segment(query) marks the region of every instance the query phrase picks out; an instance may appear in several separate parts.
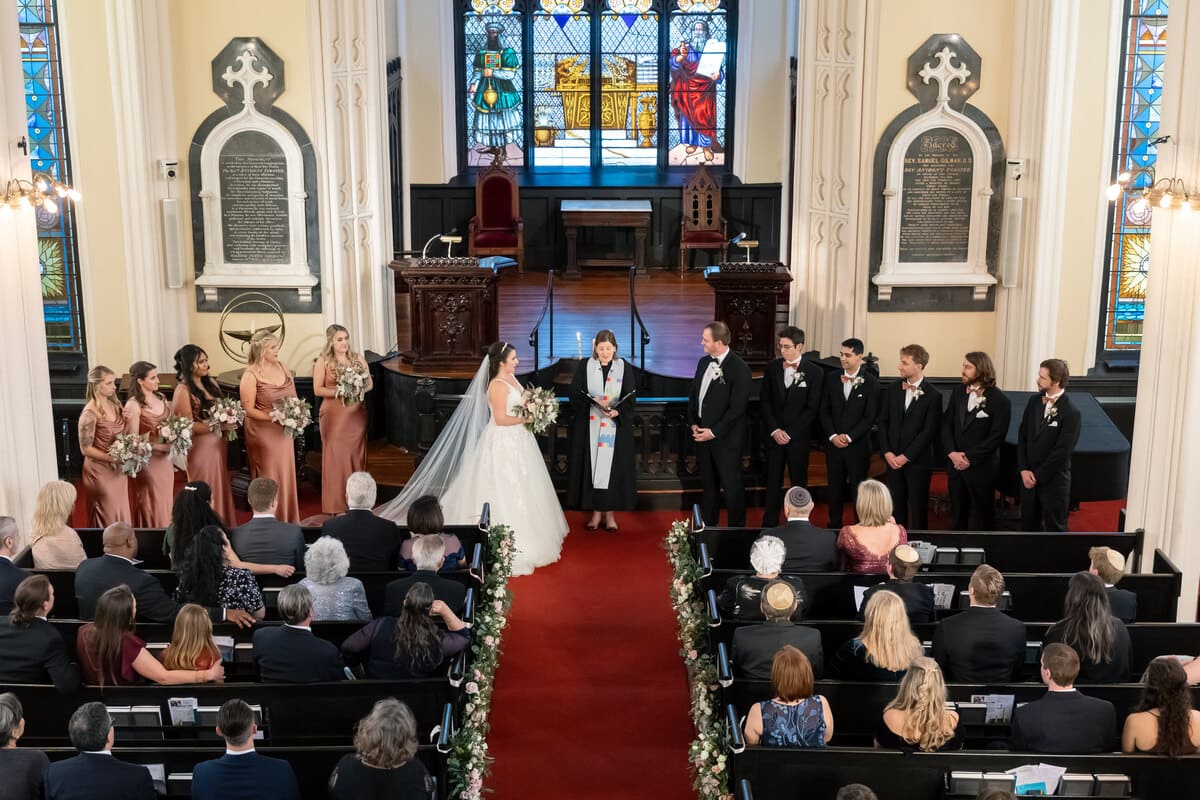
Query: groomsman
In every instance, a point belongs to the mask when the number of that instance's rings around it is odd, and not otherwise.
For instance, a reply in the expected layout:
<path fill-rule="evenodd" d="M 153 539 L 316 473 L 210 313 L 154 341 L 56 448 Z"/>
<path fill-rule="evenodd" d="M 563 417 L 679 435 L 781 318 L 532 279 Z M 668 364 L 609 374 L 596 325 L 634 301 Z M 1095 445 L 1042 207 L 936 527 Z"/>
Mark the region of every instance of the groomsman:
<path fill-rule="evenodd" d="M 1062 359 L 1049 359 L 1041 362 L 1037 379 L 1038 394 L 1029 398 L 1019 430 L 1017 458 L 1021 481 L 1021 529 L 1028 531 L 1067 531 L 1071 478 L 1071 459 L 1080 434 L 1081 414 L 1065 393 L 1069 378 L 1068 364 Z"/>
<path fill-rule="evenodd" d="M 934 460 L 934 448 L 942 416 L 942 399 L 939 391 L 924 379 L 924 370 L 929 361 L 929 352 L 919 344 L 910 344 L 900 350 L 898 372 L 901 380 L 889 384 L 883 392 L 879 423 L 881 450 L 888 467 L 885 479 L 893 501 L 893 515 L 896 523 L 919 530 L 928 530 L 928 506 L 930 479 Z"/>
<path fill-rule="evenodd" d="M 840 356 L 843 372 L 838 379 L 826 381 L 819 413 L 821 428 L 829 443 L 825 450 L 828 476 L 829 528 L 842 528 L 843 502 L 853 497 L 859 483 L 866 479 L 871 455 L 870 433 L 877 416 L 879 393 L 879 380 L 862 368 L 865 346 L 860 339 L 850 338 L 842 342 Z M 847 482 L 851 491 L 845 491 Z"/>
<path fill-rule="evenodd" d="M 942 424 L 942 442 L 947 452 L 948 463 L 946 469 L 954 530 L 996 530 L 995 481 L 1000 448 L 1007 434 L 1011 416 L 1011 402 L 1005 393 L 996 386 L 995 369 L 988 354 L 980 351 L 966 353 L 961 369 L 962 390 L 952 391 Z"/>
<path fill-rule="evenodd" d="M 765 505 L 762 528 L 778 526 L 782 505 L 783 472 L 786 463 L 791 485 L 807 486 L 811 429 L 816 419 L 821 396 L 823 368 L 803 358 L 805 335 L 801 329 L 789 326 L 779 333 L 779 350 L 782 355 L 765 366 L 760 394 L 760 403 L 766 436 L 764 440 L 766 469 Z"/>
<path fill-rule="evenodd" d="M 728 513 L 728 524 L 733 527 L 745 527 L 746 517 L 741 461 L 746 438 L 745 417 L 751 381 L 750 369 L 740 357 L 729 349 L 731 338 L 730 330 L 724 322 L 714 321 L 704 328 L 701 342 L 706 354 L 698 363 L 689 395 L 688 413 L 703 490 L 701 513 L 706 525 L 718 524 L 719 492 L 724 488 Z"/>

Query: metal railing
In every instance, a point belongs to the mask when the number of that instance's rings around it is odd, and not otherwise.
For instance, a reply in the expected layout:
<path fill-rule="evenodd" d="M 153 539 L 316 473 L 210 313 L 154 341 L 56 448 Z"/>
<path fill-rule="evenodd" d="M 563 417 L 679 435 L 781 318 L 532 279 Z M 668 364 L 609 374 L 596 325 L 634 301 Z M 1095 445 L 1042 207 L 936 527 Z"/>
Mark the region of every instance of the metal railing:
<path fill-rule="evenodd" d="M 638 342 L 640 348 L 639 353 L 639 367 L 644 373 L 645 369 L 645 346 L 650 343 L 651 338 L 646 326 L 639 313 L 635 296 L 635 279 L 637 271 L 637 265 L 630 267 L 628 275 L 630 311 L 630 342 Z M 635 332 L 640 328 L 640 336 L 635 338 Z"/>
<path fill-rule="evenodd" d="M 529 335 L 528 343 L 533 350 L 534 360 L 534 369 L 540 369 L 542 365 L 539 352 L 540 344 L 540 330 L 543 320 L 549 315 L 549 350 L 548 361 L 553 361 L 554 335 L 554 283 L 555 273 L 552 268 L 548 273 L 544 303 L 540 312 Z"/>

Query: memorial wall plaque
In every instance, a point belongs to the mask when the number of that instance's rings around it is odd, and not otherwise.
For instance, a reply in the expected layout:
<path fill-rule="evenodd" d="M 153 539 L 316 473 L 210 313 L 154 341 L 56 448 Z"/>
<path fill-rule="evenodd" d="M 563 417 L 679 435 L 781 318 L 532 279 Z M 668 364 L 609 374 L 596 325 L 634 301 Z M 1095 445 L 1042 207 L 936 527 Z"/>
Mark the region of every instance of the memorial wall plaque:
<path fill-rule="evenodd" d="M 222 149 L 218 159 L 222 236 L 225 262 L 242 264 L 286 264 L 290 262 L 289 223 L 286 159 L 281 148 L 269 137 L 254 130 L 233 135 Z"/>
<path fill-rule="evenodd" d="M 919 134 L 909 147 L 904 157 L 898 262 L 915 262 L 965 261 L 968 257 L 972 201 L 973 160 L 969 143 L 962 135 L 948 128 L 936 128 Z"/>

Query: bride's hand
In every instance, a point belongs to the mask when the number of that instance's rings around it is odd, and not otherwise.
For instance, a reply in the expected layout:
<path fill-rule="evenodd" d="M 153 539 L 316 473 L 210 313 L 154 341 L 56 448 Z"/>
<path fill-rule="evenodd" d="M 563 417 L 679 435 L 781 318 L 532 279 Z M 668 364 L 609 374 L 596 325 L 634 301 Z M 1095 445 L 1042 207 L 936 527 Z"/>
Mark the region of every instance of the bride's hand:
<path fill-rule="evenodd" d="M 606 416 L 610 418 L 614 418 L 619 415 L 619 411 L 615 409 L 606 409 Z"/>

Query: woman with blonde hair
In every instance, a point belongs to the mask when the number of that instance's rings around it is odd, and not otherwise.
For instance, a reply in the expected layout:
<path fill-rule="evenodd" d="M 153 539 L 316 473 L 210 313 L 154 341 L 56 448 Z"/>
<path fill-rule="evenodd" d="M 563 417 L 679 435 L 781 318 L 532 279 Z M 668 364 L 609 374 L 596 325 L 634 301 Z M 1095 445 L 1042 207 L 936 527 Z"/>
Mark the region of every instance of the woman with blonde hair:
<path fill-rule="evenodd" d="M 293 439 L 282 426 L 272 421 L 269 415 L 276 401 L 297 396 L 292 372 L 279 359 L 280 339 L 268 330 L 262 328 L 251 337 L 248 363 L 240 382 L 240 397 L 246 416 L 244 425 L 245 441 L 251 479 L 263 476 L 273 478 L 278 484 L 278 505 L 276 516 L 280 521 L 296 523 L 300 520 Z"/>
<path fill-rule="evenodd" d="M 903 600 L 893 592 L 883 591 L 875 593 L 866 604 L 863 629 L 859 636 L 843 644 L 834 655 L 834 672 L 844 680 L 889 682 L 900 680 L 913 660 L 924 655 L 922 645 L 911 630 Z"/>
<path fill-rule="evenodd" d="M 50 481 L 41 487 L 36 498 L 30 534 L 32 556 L 35 569 L 74 569 L 87 557 L 79 536 L 68 524 L 77 496 L 76 488 L 70 483 L 63 481 Z"/>
<path fill-rule="evenodd" d="M 875 737 L 875 747 L 927 752 L 962 749 L 963 743 L 958 733 L 959 714 L 946 708 L 947 693 L 943 675 L 936 661 L 928 657 L 922 656 L 913 660 L 899 686 L 896 697 L 885 707 Z"/>
<path fill-rule="evenodd" d="M 157 430 L 171 414 L 170 404 L 159 390 L 159 374 L 156 365 L 146 361 L 138 361 L 130 366 L 129 373 L 133 380 L 130 390 L 130 396 L 124 407 L 126 431 L 148 437 L 153 449 L 150 460 L 138 473 L 134 480 L 136 505 L 132 522 L 136 527 L 165 528 L 170 522 L 174 493 L 174 469 L 170 454 L 171 447 L 162 440 Z"/>
<path fill-rule="evenodd" d="M 858 485 L 856 502 L 857 524 L 841 527 L 836 544 L 839 555 L 839 569 L 856 574 L 886 574 L 889 554 L 898 545 L 907 543 L 907 532 L 903 526 L 896 524 L 892 516 L 893 506 L 890 492 L 882 482 L 868 479 Z"/>
<path fill-rule="evenodd" d="M 182 606 L 175 620 L 171 642 L 163 653 L 161 659 L 164 667 L 168 670 L 207 670 L 222 662 L 220 652 L 214 641 L 212 622 L 207 610 L 199 605 L 189 603 Z"/>
<path fill-rule="evenodd" d="M 353 741 L 355 753 L 343 755 L 329 779 L 329 793 L 331 800 L 425 800 L 432 790 L 432 782 L 424 765 L 415 756 L 418 747 L 416 718 L 405 703 L 390 697 L 376 702 L 370 713 L 359 722 Z"/>
<path fill-rule="evenodd" d="M 116 397 L 116 377 L 114 371 L 99 364 L 88 372 L 84 408 L 79 417 L 78 430 L 79 446 L 84 459 L 82 480 L 88 499 L 88 526 L 102 528 L 116 521 L 133 521 L 128 493 L 128 479 L 108 451 L 118 435 L 126 433 L 126 425 L 122 407 Z"/>
<path fill-rule="evenodd" d="M 345 493 L 346 482 L 350 474 L 366 470 L 366 437 L 367 417 L 363 396 L 374 387 L 365 358 L 352 349 L 348 330 L 341 325 L 333 324 L 326 328 L 326 342 L 313 367 L 313 389 L 317 397 L 322 398 L 319 413 L 322 454 L 322 511 L 330 515 L 348 511 Z M 339 398 L 336 392 L 341 376 L 357 374 L 363 382 L 362 393 L 357 399 Z"/>

